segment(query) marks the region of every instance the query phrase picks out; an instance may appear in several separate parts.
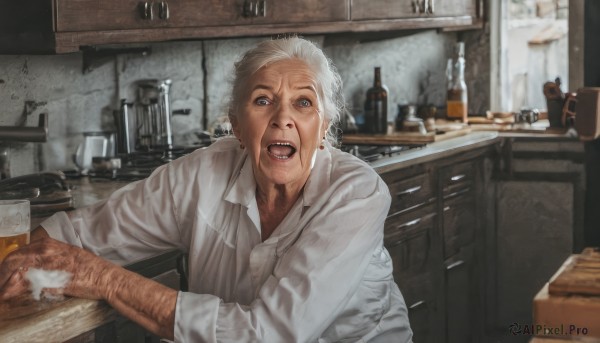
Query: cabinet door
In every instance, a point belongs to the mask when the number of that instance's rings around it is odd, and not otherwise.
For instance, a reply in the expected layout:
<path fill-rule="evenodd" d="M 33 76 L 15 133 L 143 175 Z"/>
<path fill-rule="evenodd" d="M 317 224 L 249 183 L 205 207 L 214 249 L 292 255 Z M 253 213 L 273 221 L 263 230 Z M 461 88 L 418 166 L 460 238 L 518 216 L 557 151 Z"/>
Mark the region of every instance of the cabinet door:
<path fill-rule="evenodd" d="M 445 264 L 446 272 L 446 343 L 466 343 L 475 341 L 473 333 L 476 329 L 471 326 L 475 323 L 473 316 L 476 315 L 474 298 L 477 293 L 477 284 L 475 274 L 474 250 L 472 245 L 467 246 L 463 246 L 457 254 L 446 260 Z"/>
<path fill-rule="evenodd" d="M 349 0 L 299 0 L 293 1 L 289 0 L 285 1 L 269 0 L 264 0 L 265 11 L 264 16 L 257 16 L 252 19 L 252 23 L 257 24 L 274 24 L 297 23 L 325 22 L 332 21 L 344 21 L 349 20 Z"/>
<path fill-rule="evenodd" d="M 219 25 L 231 25 L 238 24 L 246 19 L 242 17 L 243 0 L 205 0 L 201 2 L 192 0 L 143 1 L 135 0 L 109 0 L 105 1 L 89 0 L 55 0 L 56 32 L 83 31 L 93 31 L 127 29 L 181 27 Z M 168 18 L 166 14 L 168 8 Z"/>
<path fill-rule="evenodd" d="M 445 167 L 440 170 L 440 179 L 442 191 L 442 227 L 444 246 L 444 257 L 447 258 L 458 253 L 460 247 L 472 243 L 475 239 L 477 228 L 477 223 L 476 184 L 476 162 L 469 161 Z"/>
<path fill-rule="evenodd" d="M 387 19 L 418 18 L 457 16 L 475 16 L 475 5 L 473 0 L 352 0 L 352 20 Z"/>
<path fill-rule="evenodd" d="M 456 197 L 444 200 L 443 205 L 443 225 L 444 257 L 447 258 L 458 253 L 461 247 L 470 244 L 474 242 L 477 229 L 476 211 L 477 209 L 473 193 L 469 192 Z"/>
<path fill-rule="evenodd" d="M 352 0 L 352 20 L 383 19 L 393 19 L 417 17 L 420 15 L 416 5 L 416 1 L 410 0 Z"/>
<path fill-rule="evenodd" d="M 394 279 L 398 285 L 403 295 L 408 308 L 410 321 L 415 341 L 422 342 L 437 342 L 436 338 L 442 335 L 440 322 L 441 318 L 440 301 L 441 269 L 441 260 L 439 244 L 439 238 L 436 238 L 435 221 L 436 216 L 434 206 L 428 206 L 422 210 L 390 217 L 386 223 L 386 229 L 384 243 L 391 255 L 394 267 Z"/>

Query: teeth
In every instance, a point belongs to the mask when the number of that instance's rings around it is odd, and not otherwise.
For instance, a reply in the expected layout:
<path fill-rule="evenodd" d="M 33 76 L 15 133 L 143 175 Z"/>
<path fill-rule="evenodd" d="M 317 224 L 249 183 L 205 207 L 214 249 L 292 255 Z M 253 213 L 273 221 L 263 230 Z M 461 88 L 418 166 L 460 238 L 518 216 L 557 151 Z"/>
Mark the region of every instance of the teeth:
<path fill-rule="evenodd" d="M 292 149 L 290 155 L 277 155 L 272 152 L 271 152 L 270 148 L 268 148 L 269 154 L 274 157 L 278 159 L 283 160 L 289 159 L 291 155 L 292 155 L 296 152 L 296 148 L 290 143 L 286 142 L 274 142 L 269 145 L 269 147 L 274 146 L 284 146 L 289 147 Z"/>

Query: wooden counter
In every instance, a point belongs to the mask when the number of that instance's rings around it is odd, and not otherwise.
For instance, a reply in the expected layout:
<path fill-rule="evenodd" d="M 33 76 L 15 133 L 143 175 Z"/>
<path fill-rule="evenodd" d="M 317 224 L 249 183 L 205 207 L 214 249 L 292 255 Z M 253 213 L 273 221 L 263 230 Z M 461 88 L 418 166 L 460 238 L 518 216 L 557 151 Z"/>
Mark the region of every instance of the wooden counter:
<path fill-rule="evenodd" d="M 77 298 L 68 298 L 58 301 L 50 301 L 46 300 L 36 301 L 28 297 L 24 297 L 0 303 L 0 342 L 5 343 L 43 342 L 47 343 L 54 342 L 64 342 L 76 338 L 72 342 L 89 341 L 83 338 L 77 341 L 77 337 L 85 334 L 106 323 L 113 321 L 117 318 L 117 312 L 104 302 Z"/>

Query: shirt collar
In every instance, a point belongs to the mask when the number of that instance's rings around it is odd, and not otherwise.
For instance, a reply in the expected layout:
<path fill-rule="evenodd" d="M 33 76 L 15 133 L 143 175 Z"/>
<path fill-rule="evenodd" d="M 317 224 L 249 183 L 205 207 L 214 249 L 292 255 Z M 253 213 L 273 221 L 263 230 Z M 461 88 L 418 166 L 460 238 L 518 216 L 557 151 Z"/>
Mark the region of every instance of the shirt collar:
<path fill-rule="evenodd" d="M 255 198 L 256 186 L 251 161 L 246 152 L 240 156 L 240 159 L 233 175 L 228 185 L 228 190 L 226 191 L 225 200 L 235 204 L 239 204 L 248 208 Z M 239 167 L 240 163 L 242 167 Z"/>
<path fill-rule="evenodd" d="M 255 198 L 256 188 L 256 183 L 250 158 L 245 152 L 240 158 L 241 167 L 235 168 L 236 172 L 229 183 L 225 198 L 229 202 L 249 207 Z M 331 153 L 329 149 L 332 149 L 331 145 L 325 142 L 326 148 L 322 150 L 318 149 L 314 165 L 312 169 L 303 191 L 303 206 L 310 206 L 315 203 L 319 196 L 323 191 L 329 187 L 332 163 Z"/>
<path fill-rule="evenodd" d="M 303 206 L 312 206 L 318 198 L 330 185 L 330 179 L 332 164 L 332 158 L 330 150 L 332 148 L 330 144 L 324 141 L 325 149 L 321 150 L 317 148 L 317 154 L 313 168 L 303 190 Z"/>

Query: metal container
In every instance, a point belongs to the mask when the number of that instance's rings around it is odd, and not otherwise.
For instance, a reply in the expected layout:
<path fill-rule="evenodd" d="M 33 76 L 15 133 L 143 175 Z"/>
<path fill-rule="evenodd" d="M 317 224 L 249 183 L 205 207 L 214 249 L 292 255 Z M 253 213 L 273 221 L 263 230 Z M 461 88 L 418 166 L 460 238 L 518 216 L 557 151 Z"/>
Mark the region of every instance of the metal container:
<path fill-rule="evenodd" d="M 170 102 L 169 91 L 170 93 L 171 80 L 167 79 L 165 80 L 142 80 L 137 82 L 137 102 L 135 103 L 136 127 L 136 150 L 168 149 L 172 148 L 172 136 Z"/>

